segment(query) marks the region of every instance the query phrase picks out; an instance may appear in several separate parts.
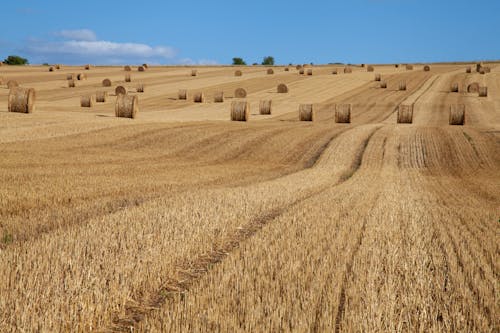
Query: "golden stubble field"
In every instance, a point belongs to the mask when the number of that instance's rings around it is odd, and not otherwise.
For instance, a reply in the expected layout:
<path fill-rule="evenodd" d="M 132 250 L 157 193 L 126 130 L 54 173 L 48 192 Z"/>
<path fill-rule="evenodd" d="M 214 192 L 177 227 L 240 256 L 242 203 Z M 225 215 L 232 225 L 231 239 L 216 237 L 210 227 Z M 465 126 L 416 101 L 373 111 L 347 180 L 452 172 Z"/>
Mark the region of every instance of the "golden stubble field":
<path fill-rule="evenodd" d="M 126 332 L 135 331 L 155 332 L 499 332 L 500 165 L 500 67 L 492 63 L 490 74 L 466 73 L 464 64 L 435 64 L 427 71 L 417 64 L 413 70 L 375 65 L 374 73 L 357 66 L 347 75 L 341 66 L 312 66 L 313 75 L 299 75 L 296 68 L 275 67 L 271 76 L 264 67 L 197 67 L 197 76 L 191 76 L 191 67 L 150 67 L 143 72 L 125 72 L 122 67 L 68 67 L 49 72 L 47 67 L 0 67 L 0 238 L 0 332 Z M 36 111 L 30 114 L 8 113 L 8 80 L 37 91 Z M 138 95 L 140 108 L 136 119 L 115 118 L 115 86 L 124 85 L 130 95 Z M 251 114 L 248 122 L 229 122 L 230 107 L 236 87 L 246 89 Z M 448 126 L 449 105 L 458 103 L 466 105 L 465 126 Z M 351 124 L 336 124 L 332 105 L 352 103 Z M 90 108 L 80 108 L 80 96 L 106 90 L 109 99 Z M 397 106 L 414 103 L 413 124 L 396 124 Z M 316 111 L 315 122 L 298 121 L 298 105 L 312 102 Z M 465 91 L 472 81 L 488 87 L 488 97 Z M 272 99 L 272 115 L 259 115 L 259 101 Z M 67 76 L 84 72 L 88 78 L 68 89 Z M 205 103 L 193 103 L 192 96 L 199 91 L 205 94 Z M 188 89 L 188 100 L 178 100 L 178 89 Z M 373 78 L 379 73 L 388 87 L 383 90 Z M 275 88 L 284 82 L 290 92 L 279 95 Z M 223 103 L 212 102 L 220 90 L 226 95 Z M 459 93 L 449 92 L 453 83 L 459 84 Z M 112 80 L 111 87 L 101 87 L 105 78 Z M 145 86 L 144 93 L 135 92 L 139 83 Z M 406 80 L 407 90 L 397 89 Z M 131 82 L 125 82 L 125 74 L 131 74 Z M 233 75 L 238 68 L 243 76 Z"/>

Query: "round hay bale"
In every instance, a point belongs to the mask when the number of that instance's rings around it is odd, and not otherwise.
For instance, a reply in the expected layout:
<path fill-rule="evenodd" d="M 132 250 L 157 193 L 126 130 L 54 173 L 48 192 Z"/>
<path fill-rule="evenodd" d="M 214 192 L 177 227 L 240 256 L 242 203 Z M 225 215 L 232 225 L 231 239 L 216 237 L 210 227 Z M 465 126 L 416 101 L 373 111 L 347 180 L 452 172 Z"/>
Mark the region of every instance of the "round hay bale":
<path fill-rule="evenodd" d="M 259 113 L 262 115 L 270 115 L 271 113 L 272 104 L 272 100 L 261 100 L 259 103 Z"/>
<path fill-rule="evenodd" d="M 217 103 L 223 103 L 224 101 L 224 92 L 222 91 L 218 91 L 214 93 L 214 102 Z"/>
<path fill-rule="evenodd" d="M 472 71 L 471 67 L 467 67 L 466 69 L 466 73 L 471 73 Z"/>
<path fill-rule="evenodd" d="M 406 66 L 406 70 L 413 70 L 413 65 L 407 64 Z"/>
<path fill-rule="evenodd" d="M 91 65 L 89 64 L 88 64 L 84 66 L 85 71 L 86 70 L 90 70 L 91 69 Z"/>
<path fill-rule="evenodd" d="M 112 83 L 110 79 L 104 79 L 102 82 L 102 86 L 105 87 L 111 87 Z"/>
<path fill-rule="evenodd" d="M 382 81 L 380 84 L 380 88 L 385 89 L 387 88 L 387 82 L 386 81 Z"/>
<path fill-rule="evenodd" d="M 9 80 L 7 83 L 8 90 L 9 89 L 11 89 L 19 86 L 18 82 L 14 80 Z"/>
<path fill-rule="evenodd" d="M 234 96 L 237 98 L 245 98 L 247 95 L 247 93 L 245 89 L 241 88 L 237 88 L 234 93 Z"/>
<path fill-rule="evenodd" d="M 126 74 L 125 77 L 125 82 L 131 82 L 132 80 L 131 79 L 131 75 L 130 74 Z"/>
<path fill-rule="evenodd" d="M 147 69 L 149 68 L 148 64 L 144 63 L 142 66 Z"/>
<path fill-rule="evenodd" d="M 67 81 L 68 83 L 68 87 L 70 88 L 74 88 L 76 87 L 75 80 L 69 80 Z"/>
<path fill-rule="evenodd" d="M 303 67 L 300 65 L 296 65 L 295 69 L 296 67 L 296 70 L 299 70 Z"/>
<path fill-rule="evenodd" d="M 117 97 L 115 107 L 115 116 L 118 117 L 132 118 L 136 118 L 138 111 L 139 113 L 138 96 L 135 96 L 123 94 L 119 94 Z"/>
<path fill-rule="evenodd" d="M 373 72 L 374 71 L 374 67 L 370 65 L 367 67 L 367 72 Z"/>
<path fill-rule="evenodd" d="M 352 68 L 348 67 L 346 67 L 345 66 L 344 71 L 345 74 L 352 73 Z"/>
<path fill-rule="evenodd" d="M 454 93 L 458 93 L 459 91 L 459 84 L 457 83 L 452 83 L 450 89 L 451 92 Z"/>
<path fill-rule="evenodd" d="M 449 125 L 464 125 L 465 121 L 465 105 L 463 104 L 452 104 L 450 106 L 449 121 Z"/>
<path fill-rule="evenodd" d="M 290 68 L 286 67 L 285 66 L 284 71 L 288 71 L 287 72 L 290 70 L 288 69 Z"/>
<path fill-rule="evenodd" d="M 405 81 L 400 81 L 399 84 L 399 90 L 402 91 L 406 91 L 407 89 L 407 82 Z"/>
<path fill-rule="evenodd" d="M 96 103 L 102 103 L 106 102 L 108 96 L 108 92 L 104 91 L 98 91 L 96 94 Z"/>
<path fill-rule="evenodd" d="M 482 67 L 483 67 L 483 64 L 481 63 L 477 63 L 476 66 L 476 72 L 480 73 L 478 72 L 480 72 Z"/>
<path fill-rule="evenodd" d="M 50 68 L 49 66 L 49 72 L 51 72 L 55 71 L 55 68 L 51 66 Z"/>
<path fill-rule="evenodd" d="M 115 89 L 115 94 L 116 96 L 125 95 L 127 94 L 127 91 L 125 87 L 121 86 L 117 86 Z"/>
<path fill-rule="evenodd" d="M 350 123 L 352 105 L 350 104 L 339 104 L 336 106 L 335 113 L 335 122 L 338 123 Z"/>
<path fill-rule="evenodd" d="M 486 74 L 486 70 L 485 72 L 484 68 L 481 68 L 479 73 L 482 75 Z"/>
<path fill-rule="evenodd" d="M 308 69 L 307 71 L 307 75 L 310 76 L 314 75 L 313 74 L 313 70 L 312 69 Z"/>
<path fill-rule="evenodd" d="M 136 89 L 137 92 L 140 93 L 144 93 L 145 89 L 144 84 L 139 84 Z"/>
<path fill-rule="evenodd" d="M 235 76 L 242 76 L 242 71 L 240 70 L 236 70 L 234 73 Z"/>
<path fill-rule="evenodd" d="M 204 96 L 203 92 L 196 92 L 193 96 L 193 101 L 196 103 L 203 103 L 205 99 Z"/>
<path fill-rule="evenodd" d="M 76 75 L 73 73 L 71 74 L 67 74 L 66 79 L 69 80 L 74 80 L 76 79 Z"/>
<path fill-rule="evenodd" d="M 144 72 L 145 71 L 145 67 L 143 66 L 139 66 L 138 69 L 139 72 Z"/>
<path fill-rule="evenodd" d="M 187 100 L 188 94 L 186 89 L 180 89 L 178 92 L 178 99 L 181 100 Z"/>
<path fill-rule="evenodd" d="M 131 69 L 132 71 L 131 66 L 127 65 L 125 66 L 124 67 L 124 71 L 131 71 Z"/>
<path fill-rule="evenodd" d="M 364 63 L 360 65 L 363 69 L 366 65 Z"/>
<path fill-rule="evenodd" d="M 81 107 L 89 107 L 87 108 L 93 107 L 94 103 L 94 97 L 91 95 L 87 95 L 89 96 L 81 96 Z"/>
<path fill-rule="evenodd" d="M 314 121 L 315 116 L 314 113 L 313 104 L 300 104 L 299 107 L 299 121 Z"/>
<path fill-rule="evenodd" d="M 467 92 L 470 93 L 477 93 L 479 92 L 479 88 L 480 86 L 478 82 L 474 82 L 470 84 L 467 87 Z"/>
<path fill-rule="evenodd" d="M 31 88 L 14 87 L 10 89 L 8 97 L 8 111 L 11 112 L 26 113 L 30 113 L 34 112 L 35 108 L 35 103 L 36 95 L 35 90 Z"/>
<path fill-rule="evenodd" d="M 338 73 L 338 71 L 339 70 L 336 69 L 332 70 L 332 74 L 335 75 L 339 74 Z"/>
<path fill-rule="evenodd" d="M 400 65 L 398 64 L 393 65 L 396 67 L 394 68 L 399 68 Z"/>
<path fill-rule="evenodd" d="M 375 79 L 374 80 L 378 82 L 382 81 L 381 80 L 381 74 L 377 74 L 379 73 L 375 74 Z"/>
<path fill-rule="evenodd" d="M 398 108 L 397 119 L 397 123 L 412 123 L 413 111 L 413 104 L 407 105 L 409 104 L 400 104 Z"/>
<path fill-rule="evenodd" d="M 270 67 L 267 71 L 267 74 L 272 75 L 270 74 L 274 74 L 274 70 L 271 68 Z"/>
<path fill-rule="evenodd" d="M 488 88 L 485 86 L 481 86 L 478 91 L 479 97 L 487 97 L 488 95 Z"/>
<path fill-rule="evenodd" d="M 231 111 L 230 115 L 231 121 L 248 121 L 249 119 L 250 107 L 248 102 L 246 101 L 232 101 L 231 106 Z"/>
<path fill-rule="evenodd" d="M 197 76 L 198 73 L 196 69 L 192 69 L 191 74 L 191 76 Z"/>
<path fill-rule="evenodd" d="M 77 80 L 86 80 L 87 78 L 86 74 L 82 73 L 79 73 L 77 76 Z"/>
<path fill-rule="evenodd" d="M 285 84 L 282 83 L 277 86 L 277 92 L 280 93 L 288 93 L 288 88 L 286 84 Z"/>
<path fill-rule="evenodd" d="M 62 65 L 58 64 L 56 64 L 55 67 L 55 69 L 60 70 L 62 67 Z"/>
<path fill-rule="evenodd" d="M 423 69 L 423 70 L 427 72 L 431 70 L 429 69 L 431 69 L 429 65 L 425 65 Z"/>
<path fill-rule="evenodd" d="M 301 75 L 303 75 L 305 71 L 304 70 L 303 68 L 300 68 L 299 73 Z"/>

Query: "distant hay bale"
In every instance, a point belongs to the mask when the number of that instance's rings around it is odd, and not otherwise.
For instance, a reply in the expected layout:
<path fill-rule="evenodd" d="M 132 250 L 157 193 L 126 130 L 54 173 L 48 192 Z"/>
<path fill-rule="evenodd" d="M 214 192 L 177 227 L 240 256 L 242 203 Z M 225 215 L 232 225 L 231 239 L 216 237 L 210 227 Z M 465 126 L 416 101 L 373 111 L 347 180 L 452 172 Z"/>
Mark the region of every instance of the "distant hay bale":
<path fill-rule="evenodd" d="M 406 65 L 406 70 L 413 70 L 413 65 L 409 64 Z"/>
<path fill-rule="evenodd" d="M 367 67 L 367 72 L 373 72 L 374 71 L 374 67 L 370 65 L 370 66 Z"/>
<path fill-rule="evenodd" d="M 300 65 L 296 65 L 295 69 L 296 67 L 296 70 L 299 70 L 303 67 Z"/>
<path fill-rule="evenodd" d="M 79 73 L 77 76 L 77 80 L 86 80 L 87 78 L 86 74 L 82 73 Z"/>
<path fill-rule="evenodd" d="M 8 97 L 8 111 L 11 112 L 26 113 L 30 113 L 34 112 L 35 108 L 35 99 L 36 97 L 35 90 L 31 88 L 14 87 L 10 89 Z"/>
<path fill-rule="evenodd" d="M 287 72 L 290 70 L 288 69 L 290 68 L 286 67 L 285 66 L 284 71 L 288 71 Z"/>
<path fill-rule="evenodd" d="M 148 64 L 144 63 L 142 66 L 147 69 L 149 68 Z"/>
<path fill-rule="evenodd" d="M 121 86 L 117 86 L 115 89 L 115 95 L 117 96 L 122 95 L 126 95 L 127 93 L 127 91 L 125 87 Z"/>
<path fill-rule="evenodd" d="M 386 81 L 382 81 L 380 84 L 380 88 L 385 89 L 387 88 L 387 82 Z"/>
<path fill-rule="evenodd" d="M 125 66 L 124 67 L 124 71 L 131 71 L 131 69 L 132 71 L 131 66 L 127 65 Z"/>
<path fill-rule="evenodd" d="M 249 103 L 246 101 L 232 101 L 231 106 L 231 110 L 230 117 L 231 121 L 247 121 L 249 120 L 249 116 L 250 108 Z"/>
<path fill-rule="evenodd" d="M 479 88 L 480 86 L 478 82 L 474 82 L 470 84 L 467 87 L 467 92 L 470 93 L 477 93 L 479 92 Z"/>
<path fill-rule="evenodd" d="M 431 69 L 429 65 L 425 65 L 423 69 L 423 70 L 427 72 L 431 70 L 429 69 Z"/>
<path fill-rule="evenodd" d="M 449 125 L 464 125 L 465 121 L 465 105 L 463 104 L 452 104 L 451 106 L 450 104 L 449 121 Z"/>
<path fill-rule="evenodd" d="M 73 73 L 69 74 L 67 74 L 66 79 L 69 80 L 74 80 L 76 79 L 76 75 Z"/>
<path fill-rule="evenodd" d="M 49 72 L 51 72 L 55 71 L 55 68 L 51 66 L 50 68 L 49 66 Z"/>
<path fill-rule="evenodd" d="M 407 89 L 407 85 L 406 81 L 400 81 L 399 84 L 399 90 L 402 91 L 406 91 Z"/>
<path fill-rule="evenodd" d="M 222 91 L 218 91 L 214 93 L 214 102 L 217 103 L 223 103 L 224 101 L 224 92 Z"/>
<path fill-rule="evenodd" d="M 488 95 L 488 88 L 485 86 L 481 86 L 478 91 L 479 97 L 487 97 Z"/>
<path fill-rule="evenodd" d="M 269 74 L 274 74 L 274 70 L 271 68 L 270 67 L 267 71 L 267 74 L 271 75 Z"/>
<path fill-rule="evenodd" d="M 375 79 L 374 80 L 378 82 L 382 81 L 381 80 L 381 74 L 377 74 L 379 73 L 375 74 Z"/>
<path fill-rule="evenodd" d="M 335 122 L 338 123 L 350 123 L 352 105 L 350 104 L 337 104 L 335 111 Z"/>
<path fill-rule="evenodd" d="M 332 70 L 332 74 L 335 75 L 339 74 L 338 73 L 338 71 L 339 70 L 336 69 Z"/>
<path fill-rule="evenodd" d="M 11 89 L 19 86 L 18 82 L 14 80 L 9 80 L 7 83 L 8 90 L 9 89 Z"/>
<path fill-rule="evenodd" d="M 479 73 L 482 75 L 486 74 L 486 73 L 484 69 L 485 68 L 481 68 Z"/>
<path fill-rule="evenodd" d="M 477 63 L 476 66 L 476 72 L 480 73 L 478 72 L 480 72 L 482 67 L 483 67 L 483 64 L 481 63 Z"/>
<path fill-rule="evenodd" d="M 125 77 L 125 82 L 131 82 L 132 80 L 131 79 L 131 75 L 130 74 L 126 74 Z"/>
<path fill-rule="evenodd" d="M 203 103 L 205 99 L 204 96 L 203 92 L 197 92 L 195 93 L 194 93 L 193 97 L 193 101 L 196 103 Z"/>
<path fill-rule="evenodd" d="M 197 76 L 198 73 L 196 69 L 192 69 L 191 74 L 191 76 Z"/>
<path fill-rule="evenodd" d="M 345 74 L 352 73 L 352 68 L 348 67 L 346 67 L 345 66 L 344 71 Z"/>
<path fill-rule="evenodd" d="M 471 73 L 472 71 L 471 67 L 467 67 L 466 69 L 466 73 Z"/>
<path fill-rule="evenodd" d="M 138 69 L 139 72 L 144 72 L 145 71 L 145 67 L 143 66 L 139 66 Z"/>
<path fill-rule="evenodd" d="M 60 70 L 62 67 L 62 65 L 58 64 L 56 64 L 55 67 L 55 69 Z"/>
<path fill-rule="evenodd" d="M 259 113 L 262 115 L 270 115 L 271 113 L 272 104 L 272 100 L 261 100 L 259 104 Z"/>
<path fill-rule="evenodd" d="M 242 76 L 242 71 L 240 70 L 236 70 L 234 73 L 235 76 Z"/>
<path fill-rule="evenodd" d="M 241 88 L 237 88 L 234 93 L 234 96 L 237 98 L 245 98 L 247 95 L 247 93 L 245 89 Z"/>
<path fill-rule="evenodd" d="M 307 71 L 307 75 L 310 76 L 314 75 L 313 74 L 313 70 L 312 69 L 308 69 Z"/>
<path fill-rule="evenodd" d="M 399 64 L 395 64 L 395 66 L 394 64 L 395 68 L 399 68 Z"/>
<path fill-rule="evenodd" d="M 70 88 L 74 88 L 76 87 L 75 80 L 69 80 L 67 81 L 68 83 L 68 87 Z"/>
<path fill-rule="evenodd" d="M 303 73 L 305 72 L 303 68 L 300 68 L 299 70 L 299 74 L 301 75 L 305 74 Z"/>
<path fill-rule="evenodd" d="M 106 102 L 108 96 L 108 92 L 104 91 L 98 91 L 96 94 L 96 103 L 102 103 Z"/>
<path fill-rule="evenodd" d="M 413 113 L 413 108 L 414 108 L 413 104 L 402 104 L 398 106 L 397 119 L 397 123 L 412 123 Z"/>
<path fill-rule="evenodd" d="M 86 96 L 81 96 L 81 107 L 89 107 L 87 108 L 93 107 L 94 103 L 94 97 L 92 95 L 88 95 Z"/>
<path fill-rule="evenodd" d="M 90 70 L 91 69 L 91 65 L 89 64 L 88 64 L 84 66 L 85 71 L 86 70 Z"/>
<path fill-rule="evenodd" d="M 102 82 L 102 86 L 105 87 L 109 87 L 113 84 L 112 83 L 110 79 L 104 79 Z"/>
<path fill-rule="evenodd" d="M 490 73 L 491 72 L 491 68 L 489 66 L 485 66 L 484 68 L 483 66 L 483 70 L 486 72 L 484 73 Z"/>
<path fill-rule="evenodd" d="M 186 89 L 180 89 L 178 92 L 178 99 L 181 100 L 187 100 L 188 94 Z"/>
<path fill-rule="evenodd" d="M 285 84 L 282 83 L 277 86 L 277 92 L 280 93 L 288 93 L 288 88 L 286 84 Z"/>
<path fill-rule="evenodd" d="M 115 117 L 133 118 L 131 119 L 136 118 L 137 114 L 139 111 L 138 96 L 129 95 L 123 94 L 119 94 L 117 97 L 115 107 Z"/>
<path fill-rule="evenodd" d="M 299 121 L 314 121 L 315 116 L 313 106 L 313 104 L 300 104 L 299 107 Z"/>
<path fill-rule="evenodd" d="M 363 62 L 360 66 L 363 68 L 366 66 Z"/>
<path fill-rule="evenodd" d="M 139 93 L 144 93 L 145 89 L 144 84 L 140 84 L 136 87 L 136 91 Z"/>
<path fill-rule="evenodd" d="M 459 84 L 457 83 L 452 83 L 450 89 L 450 91 L 454 93 L 458 93 L 459 91 Z"/>

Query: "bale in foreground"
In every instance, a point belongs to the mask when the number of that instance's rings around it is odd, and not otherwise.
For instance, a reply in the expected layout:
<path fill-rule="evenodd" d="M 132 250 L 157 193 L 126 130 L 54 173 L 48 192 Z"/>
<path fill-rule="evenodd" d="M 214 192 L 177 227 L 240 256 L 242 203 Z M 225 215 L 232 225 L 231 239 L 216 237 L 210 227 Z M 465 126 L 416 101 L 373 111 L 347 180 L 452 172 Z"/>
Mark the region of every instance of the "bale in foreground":
<path fill-rule="evenodd" d="M 138 97 L 130 95 L 120 94 L 117 98 L 115 106 L 115 117 L 135 118 L 139 110 L 138 101 Z"/>
<path fill-rule="evenodd" d="M 314 117 L 314 113 L 313 104 L 300 104 L 299 107 L 299 121 L 314 121 L 315 115 Z"/>
<path fill-rule="evenodd" d="M 231 121 L 247 121 L 249 118 L 249 103 L 246 101 L 233 101 L 231 104 L 231 111 L 230 118 L 231 116 Z"/>
<path fill-rule="evenodd" d="M 412 123 L 413 111 L 413 104 L 407 105 L 409 104 L 400 104 L 398 108 L 397 119 L 397 123 Z"/>
<path fill-rule="evenodd" d="M 452 104 L 450 106 L 449 121 L 449 125 L 464 125 L 465 121 L 465 105 L 463 104 Z"/>
<path fill-rule="evenodd" d="M 336 106 L 335 115 L 335 122 L 338 123 L 350 123 L 351 117 L 351 113 L 352 105 L 350 104 L 339 104 Z"/>
<path fill-rule="evenodd" d="M 28 113 L 32 113 L 35 109 L 35 99 L 36 97 L 35 90 L 31 88 L 14 87 L 10 91 L 8 97 L 8 112 Z"/>
<path fill-rule="evenodd" d="M 271 113 L 272 104 L 272 100 L 261 100 L 259 104 L 259 113 L 262 115 L 270 115 Z"/>

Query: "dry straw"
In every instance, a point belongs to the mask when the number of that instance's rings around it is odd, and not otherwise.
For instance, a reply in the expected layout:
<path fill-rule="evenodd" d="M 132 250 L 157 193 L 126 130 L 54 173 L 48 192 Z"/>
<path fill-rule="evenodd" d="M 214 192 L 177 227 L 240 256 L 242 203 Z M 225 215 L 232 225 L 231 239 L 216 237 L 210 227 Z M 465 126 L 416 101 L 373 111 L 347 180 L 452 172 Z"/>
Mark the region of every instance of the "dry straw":
<path fill-rule="evenodd" d="M 109 87 L 113 84 L 112 83 L 110 79 L 104 79 L 102 82 L 102 86 L 105 87 Z"/>
<path fill-rule="evenodd" d="M 478 82 L 474 82 L 470 84 L 467 87 L 467 92 L 470 93 L 477 93 L 479 92 L 479 88 L 480 86 Z"/>
<path fill-rule="evenodd" d="M 234 96 L 237 98 L 245 98 L 247 95 L 247 93 L 245 89 L 241 88 L 237 88 L 234 93 Z"/>
<path fill-rule="evenodd" d="M 307 75 L 310 76 L 314 75 L 313 74 L 313 70 L 312 69 L 308 69 L 307 71 Z"/>
<path fill-rule="evenodd" d="M 288 88 L 286 84 L 285 84 L 282 83 L 277 86 L 277 92 L 280 93 L 288 93 Z"/>
<path fill-rule="evenodd" d="M 132 70 L 131 66 L 127 65 L 125 66 L 124 67 L 124 71 L 131 71 Z"/>
<path fill-rule="evenodd" d="M 86 80 L 87 78 L 86 74 L 82 73 L 79 73 L 77 76 L 77 80 Z"/>
<path fill-rule="evenodd" d="M 274 74 L 274 70 L 270 68 L 267 70 L 267 74 Z"/>
<path fill-rule="evenodd" d="M 449 125 L 464 125 L 465 121 L 465 105 L 463 104 L 452 104 L 451 106 L 450 104 L 449 121 Z"/>
<path fill-rule="evenodd" d="M 205 99 L 204 96 L 203 92 L 196 92 L 193 96 L 193 101 L 196 103 L 203 103 Z"/>
<path fill-rule="evenodd" d="M 132 80 L 131 79 L 131 75 L 130 74 L 126 74 L 125 77 L 125 82 L 131 82 Z"/>
<path fill-rule="evenodd" d="M 80 102 L 81 107 L 86 107 L 90 108 L 93 107 L 94 103 L 94 97 L 92 95 L 88 95 L 86 96 L 82 96 L 81 99 L 81 104 Z"/>
<path fill-rule="evenodd" d="M 123 94 L 119 94 L 117 97 L 115 107 L 115 117 L 135 118 L 139 110 L 138 100 L 138 96 L 129 95 Z"/>
<path fill-rule="evenodd" d="M 14 80 L 9 80 L 7 83 L 8 90 L 9 89 L 11 89 L 19 86 L 18 82 Z"/>
<path fill-rule="evenodd" d="M 452 83 L 450 89 L 450 91 L 454 93 L 458 93 L 459 91 L 459 84 L 457 83 Z"/>
<path fill-rule="evenodd" d="M 375 79 L 373 80 L 380 82 L 381 80 L 381 74 L 377 74 L 379 73 L 375 74 Z"/>
<path fill-rule="evenodd" d="M 144 93 L 145 89 L 144 84 L 140 84 L 136 87 L 136 91 L 139 93 Z"/>
<path fill-rule="evenodd" d="M 75 85 L 75 80 L 70 80 L 66 81 L 68 82 L 68 87 L 71 88 L 75 88 L 76 84 Z"/>
<path fill-rule="evenodd" d="M 121 86 L 117 86 L 115 89 L 115 95 L 117 96 L 122 95 L 126 95 L 127 93 L 127 91 L 125 87 Z"/>
<path fill-rule="evenodd" d="M 407 85 L 406 81 L 400 81 L 399 84 L 399 90 L 402 91 L 406 91 L 407 89 Z"/>
<path fill-rule="evenodd" d="M 349 74 L 347 73 L 352 73 L 352 68 L 348 67 L 345 67 L 344 69 L 344 73 Z"/>
<path fill-rule="evenodd" d="M 188 96 L 187 90 L 185 89 L 180 89 L 178 92 L 178 99 L 181 100 L 187 100 Z"/>
<path fill-rule="evenodd" d="M 413 70 L 413 65 L 409 64 L 406 65 L 406 70 Z"/>
<path fill-rule="evenodd" d="M 398 106 L 397 119 L 397 123 L 412 123 L 414 105 L 412 104 L 402 104 Z"/>
<path fill-rule="evenodd" d="M 314 121 L 315 116 L 313 106 L 313 104 L 300 104 L 299 107 L 299 121 Z"/>
<path fill-rule="evenodd" d="M 272 100 L 261 100 L 259 104 L 259 113 L 262 115 L 270 115 L 271 113 L 272 104 Z"/>
<path fill-rule="evenodd" d="M 145 67 L 143 66 L 139 66 L 138 69 L 139 72 L 144 72 L 145 71 Z"/>
<path fill-rule="evenodd" d="M 30 88 L 13 87 L 10 91 L 8 97 L 8 112 L 28 113 L 32 113 L 35 109 L 35 97 L 36 99 L 35 89 Z"/>
<path fill-rule="evenodd" d="M 338 123 L 350 123 L 351 121 L 351 113 L 352 105 L 350 104 L 339 104 L 336 106 L 335 113 L 335 122 Z"/>
<path fill-rule="evenodd" d="M 249 103 L 246 101 L 233 101 L 231 104 L 231 110 L 230 117 L 232 121 L 248 121 L 249 119 L 249 114 L 250 110 Z"/>
<path fill-rule="evenodd" d="M 373 72 L 374 71 L 374 67 L 370 65 L 370 66 L 367 67 L 367 72 Z"/>
<path fill-rule="evenodd" d="M 223 103 L 224 101 L 224 92 L 222 91 L 218 91 L 214 93 L 214 102 L 217 103 Z"/>
<path fill-rule="evenodd" d="M 427 72 L 430 71 L 430 66 L 429 65 L 425 65 L 423 69 L 423 70 Z"/>
<path fill-rule="evenodd" d="M 478 94 L 479 92 L 479 97 L 487 97 L 488 95 L 488 88 L 485 86 L 481 86 L 480 88 L 479 86 Z"/>
<path fill-rule="evenodd" d="M 198 73 L 196 69 L 192 69 L 191 74 L 191 76 L 197 76 Z"/>
<path fill-rule="evenodd" d="M 240 70 L 236 70 L 234 73 L 235 76 L 242 76 L 242 71 Z"/>
<path fill-rule="evenodd" d="M 109 94 L 105 91 L 98 91 L 96 94 L 96 102 L 98 103 L 102 103 L 106 102 L 108 95 Z"/>
<path fill-rule="evenodd" d="M 385 89 L 387 88 L 387 83 L 388 82 L 384 81 L 380 83 L 380 88 Z"/>

